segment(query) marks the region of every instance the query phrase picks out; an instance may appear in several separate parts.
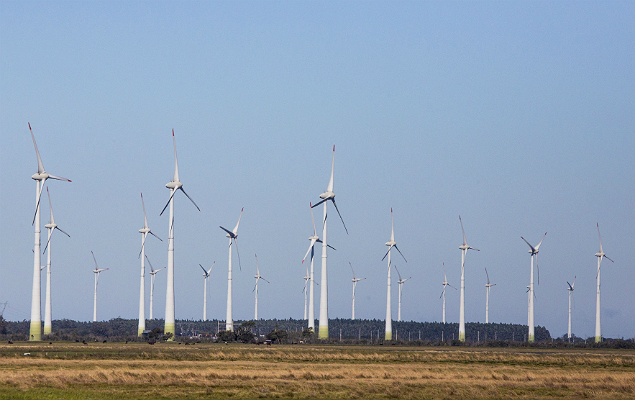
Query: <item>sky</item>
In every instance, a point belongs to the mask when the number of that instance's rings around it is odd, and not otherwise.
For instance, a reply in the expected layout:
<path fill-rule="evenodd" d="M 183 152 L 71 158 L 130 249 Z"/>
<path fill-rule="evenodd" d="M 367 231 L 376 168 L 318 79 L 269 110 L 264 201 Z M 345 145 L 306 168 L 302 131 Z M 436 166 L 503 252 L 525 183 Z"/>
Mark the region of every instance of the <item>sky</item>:
<path fill-rule="evenodd" d="M 485 267 L 493 284 L 489 307 L 490 322 L 526 324 L 530 265 L 529 248 L 520 236 L 535 244 L 548 232 L 539 253 L 540 283 L 536 285 L 535 322 L 559 337 L 567 332 L 568 286 L 575 278 L 573 334 L 594 337 L 598 233 L 599 222 L 605 253 L 616 262 L 602 261 L 602 336 L 635 337 L 635 268 L 630 247 L 635 240 L 635 4 L 631 2 L 348 1 L 184 2 L 43 2 L 1 0 L 0 9 L 0 170 L 5 183 L 0 193 L 0 303 L 8 302 L 4 315 L 9 320 L 29 320 L 33 267 L 34 174 L 38 165 L 27 123 L 31 124 L 46 171 L 74 182 L 48 181 L 56 222 L 71 238 L 55 232 L 52 243 L 53 319 L 92 320 L 94 253 L 102 272 L 98 289 L 98 319 L 138 318 L 142 208 L 139 194 L 143 193 L 150 227 L 164 242 L 148 237 L 146 252 L 155 269 L 167 266 L 168 214 L 158 215 L 167 201 L 174 168 L 172 129 L 175 133 L 181 182 L 200 212 L 179 192 L 175 198 L 175 291 L 177 320 L 203 318 L 203 278 L 199 263 L 208 268 L 215 261 L 208 286 L 208 319 L 226 319 L 228 241 L 220 226 L 232 229 L 244 207 L 237 239 L 241 263 L 233 275 L 234 320 L 253 319 L 256 258 L 267 283 L 259 283 L 259 318 L 303 318 L 306 264 L 301 262 L 313 233 L 309 206 L 326 190 L 335 146 L 334 193 L 349 235 L 329 205 L 328 243 L 338 250 L 328 252 L 329 318 L 351 318 L 352 264 L 357 277 L 356 318 L 384 320 L 386 311 L 386 253 L 393 208 L 395 239 L 407 262 L 395 253 L 393 260 L 404 277 L 402 319 L 410 321 L 441 321 L 443 266 L 451 284 L 459 288 L 462 240 L 460 214 L 469 245 L 481 250 L 468 252 L 465 265 L 466 321 L 485 322 Z M 166 272 L 156 275 L 154 315 L 164 317 Z M 459 322 L 459 293 L 447 289 L 447 321 Z M 42 249 L 48 217 L 48 200 L 42 200 Z M 392 314 L 397 316 L 397 283 L 393 268 Z M 322 208 L 315 208 L 317 231 L 321 232 Z M 316 286 L 316 318 L 319 314 L 319 290 Z M 318 247 L 315 274 L 321 271 Z"/>

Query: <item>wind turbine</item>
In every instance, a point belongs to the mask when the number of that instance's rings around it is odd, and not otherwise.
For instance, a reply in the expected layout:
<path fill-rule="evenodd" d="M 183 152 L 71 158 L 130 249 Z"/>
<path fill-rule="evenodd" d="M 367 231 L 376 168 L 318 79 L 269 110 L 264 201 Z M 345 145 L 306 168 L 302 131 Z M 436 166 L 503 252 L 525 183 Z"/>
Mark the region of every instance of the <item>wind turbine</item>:
<path fill-rule="evenodd" d="M 238 250 L 237 239 L 237 232 L 244 208 L 243 206 L 237 223 L 233 230 L 231 231 L 221 226 L 219 227 L 227 233 L 226 235 L 229 239 L 229 252 L 228 275 L 227 309 L 226 318 L 226 330 L 230 331 L 234 330 L 233 326 L 232 311 L 232 241 L 236 244 L 236 248 L 239 261 L 239 266 L 241 270 L 240 262 L 240 258 Z"/>
<path fill-rule="evenodd" d="M 49 202 L 50 212 L 50 222 L 44 226 L 48 229 L 48 240 L 44 250 L 45 253 L 48 247 L 47 262 L 47 278 L 46 289 L 45 312 L 44 334 L 46 335 L 51 333 L 52 329 L 51 312 L 51 239 L 53 231 L 56 229 L 68 236 L 70 238 L 68 234 L 55 224 L 49 190 L 47 186 L 47 194 Z"/>
<path fill-rule="evenodd" d="M 568 288 L 567 289 L 569 293 L 569 307 L 568 312 L 568 336 L 569 342 L 571 341 L 572 333 L 572 328 L 571 330 L 572 324 L 571 325 L 572 301 L 572 297 L 574 289 L 576 277 L 574 275 L 574 280 L 573 284 L 571 284 L 567 281 Z"/>
<path fill-rule="evenodd" d="M 145 330 L 145 257 L 145 242 L 148 234 L 152 235 L 161 241 L 163 241 L 151 231 L 148 225 L 144 202 L 142 192 L 141 197 L 144 216 L 144 227 L 138 231 L 142 234 L 142 244 L 139 256 L 141 260 L 140 289 L 139 314 L 138 335 L 140 338 Z"/>
<path fill-rule="evenodd" d="M 444 262 L 443 264 L 444 274 L 444 282 L 442 283 L 443 287 L 443 290 L 441 294 L 440 299 L 442 296 L 443 300 L 443 322 L 445 325 L 446 321 L 446 317 L 445 296 L 446 286 L 449 286 L 456 290 L 458 290 L 456 288 L 449 284 L 444 266 Z"/>
<path fill-rule="evenodd" d="M 317 235 L 313 212 L 312 209 L 312 205 L 310 202 L 310 209 L 312 218 L 313 230 L 313 235 L 309 237 L 310 245 L 302 261 L 303 264 L 308 255 L 311 254 L 311 259 L 310 273 L 306 274 L 309 276 L 310 283 L 309 304 L 308 327 L 315 331 L 314 321 L 315 323 L 314 310 L 314 247 L 315 243 L 323 243 Z M 306 302 L 306 278 L 305 276 L 305 304 Z M 329 245 L 326 245 L 334 250 L 336 249 Z M 306 318 L 306 303 L 305 305 L 305 320 Z"/>
<path fill-rule="evenodd" d="M 345 231 L 348 233 L 347 229 L 335 201 L 335 195 L 333 191 L 334 161 L 335 144 L 333 148 L 332 167 L 330 180 L 326 191 L 319 196 L 322 200 L 312 206 L 312 208 L 324 203 L 323 211 L 324 213 L 323 223 L 322 248 L 322 261 L 321 284 L 320 309 L 318 339 L 328 339 L 329 335 L 328 330 L 328 300 L 327 277 L 327 204 L 329 199 L 332 202 L 344 226 Z"/>
<path fill-rule="evenodd" d="M 311 278 L 310 274 L 309 273 L 309 268 L 307 263 L 306 270 L 306 274 L 304 278 L 305 282 L 305 283 L 303 291 L 304 295 L 304 320 L 308 320 L 308 313 L 307 315 L 308 309 L 308 283 Z"/>
<path fill-rule="evenodd" d="M 459 214 L 459 218 L 461 225 L 463 237 L 463 244 L 459 248 L 462 252 L 461 273 L 460 296 L 460 311 L 459 334 L 459 340 L 465 342 L 465 287 L 464 268 L 465 258 L 468 250 L 471 249 L 478 251 L 480 250 L 472 247 L 467 244 L 466 238 L 460 215 Z"/>
<path fill-rule="evenodd" d="M 489 296 L 491 287 L 497 285 L 495 284 L 491 284 L 489 278 L 488 273 L 486 267 L 485 270 L 487 278 L 487 284 L 485 285 L 486 289 L 486 319 L 485 323 L 489 323 Z"/>
<path fill-rule="evenodd" d="M 613 260 L 611 259 L 603 252 L 601 238 L 599 227 L 599 223 L 597 223 L 597 226 L 599 238 L 600 248 L 599 252 L 594 255 L 597 257 L 598 262 L 597 267 L 597 277 L 596 275 L 597 284 L 596 312 L 595 340 L 596 343 L 601 341 L 602 336 L 601 335 L 600 312 L 600 267 L 602 258 L 606 258 L 613 263 Z"/>
<path fill-rule="evenodd" d="M 401 252 L 398 248 L 396 243 L 394 239 L 394 222 L 393 211 L 391 207 L 391 237 L 390 241 L 384 243 L 389 247 L 387 252 L 382 259 L 382 262 L 387 256 L 388 258 L 387 290 L 387 298 L 386 319 L 386 323 L 385 340 L 392 340 L 392 328 L 391 305 L 391 251 L 394 247 L 404 259 L 407 263 L 407 261 Z"/>
<path fill-rule="evenodd" d="M 545 232 L 544 236 L 537 246 L 533 247 L 524 237 L 521 237 L 528 245 L 530 248 L 529 252 L 531 256 L 531 266 L 530 281 L 529 290 L 530 294 L 528 295 L 529 299 L 528 324 L 529 325 L 528 330 L 528 342 L 534 342 L 534 271 L 533 267 L 534 261 L 534 256 L 536 259 L 536 267 L 538 268 L 537 254 L 538 254 L 540 245 L 541 245 L 547 233 Z M 538 273 L 538 283 L 539 281 L 539 271 Z"/>
<path fill-rule="evenodd" d="M 41 257 L 40 248 L 41 244 L 40 233 L 40 219 L 39 206 L 42 192 L 47 178 L 72 182 L 68 179 L 56 176 L 46 173 L 44 168 L 31 127 L 29 122 L 29 128 L 32 138 L 38 162 L 38 170 L 36 174 L 32 175 L 32 179 L 36 181 L 36 206 L 33 221 L 35 238 L 34 253 L 34 262 L 32 290 L 31 320 L 30 323 L 30 341 L 41 341 L 41 277 L 40 273 L 41 269 Z"/>
<path fill-rule="evenodd" d="M 259 270 L 258 264 L 257 255 L 255 255 L 256 261 L 257 270 L 257 274 L 253 277 L 256 278 L 255 286 L 253 290 L 255 293 L 255 314 L 254 321 L 258 321 L 258 283 L 261 279 L 268 283 L 270 283 L 270 282 L 261 276 Z"/>
<path fill-rule="evenodd" d="M 108 268 L 103 269 L 99 269 L 93 252 L 91 251 L 95 264 L 95 268 L 93 271 L 95 275 L 94 297 L 94 305 L 93 322 L 97 322 L 97 289 L 99 274 L 104 271 L 108 270 Z"/>
<path fill-rule="evenodd" d="M 351 263 L 349 261 L 353 275 L 352 283 L 353 283 L 352 303 L 352 320 L 355 320 L 355 293 L 357 282 L 358 282 L 367 278 L 356 278 L 353 268 Z"/>
<path fill-rule="evenodd" d="M 174 280 L 174 196 L 177 190 L 181 190 L 200 212 L 200 209 L 189 195 L 184 191 L 182 182 L 180 182 L 179 177 L 177 154 L 176 149 L 174 129 L 172 130 L 175 162 L 175 168 L 172 181 L 167 183 L 166 187 L 170 189 L 170 197 L 160 214 L 161 216 L 169 204 L 170 207 L 169 222 L 168 249 L 167 276 L 166 302 L 165 315 L 165 325 L 164 330 L 165 334 L 169 333 L 173 334 L 169 341 L 174 341 L 175 329 L 175 311 Z"/>
<path fill-rule="evenodd" d="M 214 264 L 215 264 L 215 260 L 209 270 L 205 270 L 205 269 L 200 263 L 199 265 L 203 271 L 205 273 L 203 274 L 204 280 L 204 304 L 203 317 L 203 321 L 207 321 L 207 282 Z"/>
<path fill-rule="evenodd" d="M 394 265 L 395 268 L 398 274 L 399 280 L 398 279 L 399 289 L 399 293 L 398 300 L 399 298 L 398 307 L 398 322 L 402 321 L 401 320 L 401 307 L 402 289 L 403 283 L 412 278 L 410 277 L 404 279 L 403 280 L 398 270 L 396 265 Z"/>
<path fill-rule="evenodd" d="M 155 278 L 157 273 L 161 270 L 167 268 L 165 267 L 161 268 L 157 270 L 154 270 L 147 255 L 144 256 L 147 260 L 151 270 L 150 274 L 151 276 L 151 283 L 150 302 L 150 306 L 149 319 L 153 319 L 153 294 Z"/>

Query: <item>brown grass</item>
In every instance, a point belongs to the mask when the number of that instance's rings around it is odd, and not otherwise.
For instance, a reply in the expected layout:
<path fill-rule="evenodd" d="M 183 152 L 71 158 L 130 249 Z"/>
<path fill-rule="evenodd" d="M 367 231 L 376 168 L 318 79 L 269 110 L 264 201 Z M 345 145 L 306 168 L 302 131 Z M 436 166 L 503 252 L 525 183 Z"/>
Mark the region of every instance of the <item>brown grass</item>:
<path fill-rule="evenodd" d="M 635 353 L 631 351 L 566 351 L 533 351 L 515 352 L 504 350 L 474 351 L 465 349 L 449 351 L 422 349 L 383 349 L 375 347 L 277 346 L 272 347 L 205 345 L 188 347 L 172 345 L 150 346 L 114 344 L 91 344 L 89 349 L 69 344 L 58 348 L 25 344 L 11 349 L 13 354 L 7 353 L 6 345 L 0 345 L 0 390 L 11 389 L 27 392 L 43 388 L 64 389 L 64 393 L 80 390 L 98 394 L 115 395 L 119 398 L 139 398 L 161 396 L 176 398 L 208 396 L 250 398 L 265 397 L 326 398 L 497 398 L 508 397 L 531 398 L 563 397 L 618 398 L 635 398 Z M 25 348 L 31 349 L 31 356 L 22 355 Z"/>

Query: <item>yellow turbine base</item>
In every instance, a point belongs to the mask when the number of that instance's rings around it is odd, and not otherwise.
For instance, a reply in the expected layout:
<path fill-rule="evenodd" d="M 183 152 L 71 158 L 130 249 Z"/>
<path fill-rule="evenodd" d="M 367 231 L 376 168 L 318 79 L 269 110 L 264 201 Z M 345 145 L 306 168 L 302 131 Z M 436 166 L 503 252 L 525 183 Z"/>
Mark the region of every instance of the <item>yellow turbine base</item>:
<path fill-rule="evenodd" d="M 528 341 L 531 343 L 533 343 L 535 340 L 534 336 L 532 335 L 530 335 Z"/>
<path fill-rule="evenodd" d="M 387 332 L 389 331 L 385 332 L 385 340 L 388 341 L 392 340 L 392 332 Z"/>
<path fill-rule="evenodd" d="M 459 339 L 461 342 L 465 342 L 465 334 L 464 332 L 460 332 L 459 335 Z"/>
<path fill-rule="evenodd" d="M 41 321 L 31 321 L 30 328 L 30 341 L 41 341 Z"/>
<path fill-rule="evenodd" d="M 596 343 L 600 343 L 602 340 L 601 341 L 601 336 L 595 336 L 595 341 Z"/>
<path fill-rule="evenodd" d="M 329 337 L 328 329 L 328 325 L 321 325 L 319 326 L 318 337 L 320 339 L 328 339 Z"/>
<path fill-rule="evenodd" d="M 44 335 L 47 335 L 52 333 L 52 327 L 49 325 L 45 325 L 44 328 L 44 332 L 43 330 Z"/>
<path fill-rule="evenodd" d="M 141 337 L 145 328 L 139 327 L 138 330 L 138 337 Z"/>
<path fill-rule="evenodd" d="M 175 323 L 165 323 L 164 334 L 171 333 L 172 333 L 172 337 L 167 341 L 174 341 L 175 339 Z"/>

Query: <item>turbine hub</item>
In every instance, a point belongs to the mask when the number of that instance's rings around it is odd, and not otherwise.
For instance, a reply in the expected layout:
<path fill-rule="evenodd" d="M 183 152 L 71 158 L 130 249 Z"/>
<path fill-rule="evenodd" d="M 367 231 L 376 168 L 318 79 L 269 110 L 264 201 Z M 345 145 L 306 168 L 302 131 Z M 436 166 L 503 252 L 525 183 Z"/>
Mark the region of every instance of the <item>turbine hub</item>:
<path fill-rule="evenodd" d="M 48 223 L 50 224 L 46 224 L 45 227 L 46 228 L 50 229 L 54 229 L 58 226 L 56 224 Z"/>
<path fill-rule="evenodd" d="M 176 190 L 179 189 L 182 185 L 183 184 L 179 181 L 170 181 L 172 182 L 168 182 L 165 186 L 168 188 Z"/>
<path fill-rule="evenodd" d="M 50 175 L 45 172 L 41 173 L 37 173 L 33 175 L 32 174 L 32 179 L 42 181 L 48 179 Z"/>
<path fill-rule="evenodd" d="M 327 192 L 322 193 L 319 197 L 326 200 L 329 199 L 333 199 L 335 196 L 334 192 L 330 191 L 325 191 Z"/>

